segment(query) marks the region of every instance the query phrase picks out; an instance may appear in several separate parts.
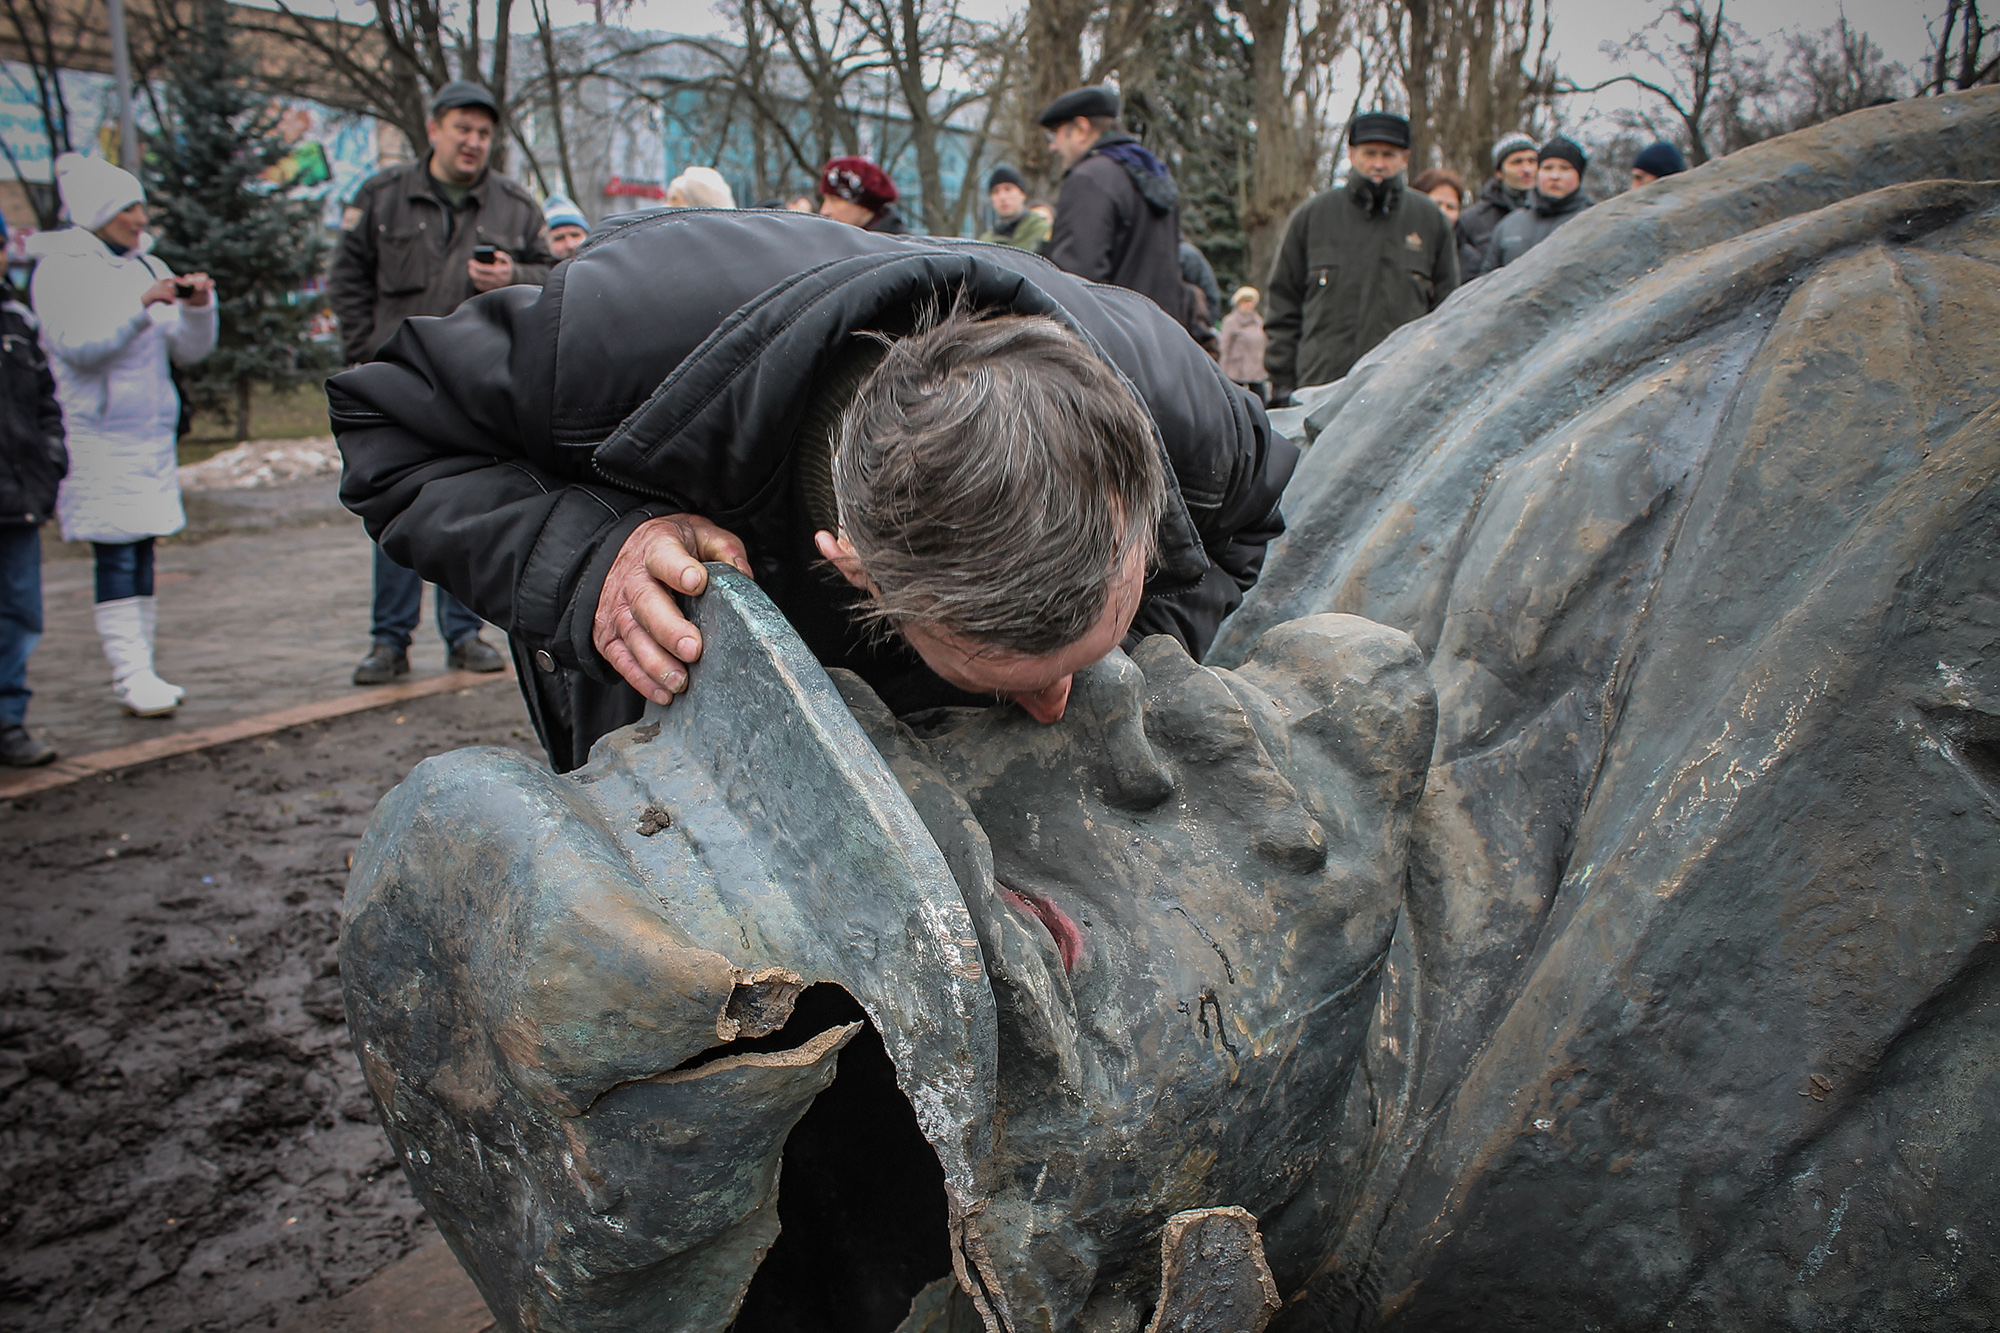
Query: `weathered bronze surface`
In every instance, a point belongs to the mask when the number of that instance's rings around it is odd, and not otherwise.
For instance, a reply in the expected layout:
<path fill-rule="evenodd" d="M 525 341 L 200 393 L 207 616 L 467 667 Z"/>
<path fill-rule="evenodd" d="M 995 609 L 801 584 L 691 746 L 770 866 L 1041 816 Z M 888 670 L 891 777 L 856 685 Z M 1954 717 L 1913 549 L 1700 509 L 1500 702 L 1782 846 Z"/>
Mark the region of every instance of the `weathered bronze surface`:
<path fill-rule="evenodd" d="M 468 750 L 426 761 L 383 803 L 355 865 L 343 949 L 350 1022 L 390 1132 L 424 1201 L 503 1322 L 539 1329 L 879 1329 L 952 1317 L 929 1284 L 955 1274 L 970 1315 L 991 1328 L 1137 1330 L 1158 1299 L 1162 1227 L 1190 1208 L 1279 1209 L 1327 1158 L 1399 913 L 1408 827 L 1433 738 L 1433 693 L 1407 637 L 1347 616 L 1312 617 L 1274 631 L 1238 672 L 1204 671 L 1168 638 L 1080 674 L 1064 723 L 1045 728 L 1010 707 L 932 717 L 920 739 L 852 676 L 832 682 L 752 584 L 719 565 L 696 613 L 708 648 L 689 699 L 602 740 L 584 769 L 556 778 L 505 749 Z"/>
<path fill-rule="evenodd" d="M 828 680 L 750 585 L 724 573 L 697 609 L 711 644 L 689 699 L 601 742 L 589 766 L 558 779 L 501 750 L 430 759 L 383 803 L 352 877 L 343 961 L 351 1025 L 391 1134 L 424 1201 L 508 1329 L 1112 1333 L 1258 1326 L 1276 1293 L 1275 1329 L 1978 1328 L 2000 1319 L 2000 487 L 2000 89 L 1880 108 L 1750 150 L 1589 211 L 1525 261 L 1466 289 L 1281 424 L 1316 439 L 1286 500 L 1291 530 L 1205 668 L 1162 639 L 1080 674 L 1068 718 L 1044 729 L 1010 708 L 895 719 L 854 679 Z"/>
<path fill-rule="evenodd" d="M 1284 1270 L 1285 1237 L 1266 1234 L 1289 1306 L 1279 1329 L 1980 1328 L 2000 1319 L 2000 584 L 2000 88 L 1876 109 L 1749 150 L 1589 211 L 1542 248 L 1398 334 L 1303 416 L 1318 438 L 1286 496 L 1290 531 L 1213 658 L 1228 664 L 1271 625 L 1330 609 L 1401 627 L 1423 645 L 1440 698 L 1437 749 L 1413 831 L 1408 899 L 1360 1097 L 1335 1137 L 1366 1160 L 1365 1186 L 1330 1172 L 1306 1229 L 1332 1238 L 1314 1273 Z"/>

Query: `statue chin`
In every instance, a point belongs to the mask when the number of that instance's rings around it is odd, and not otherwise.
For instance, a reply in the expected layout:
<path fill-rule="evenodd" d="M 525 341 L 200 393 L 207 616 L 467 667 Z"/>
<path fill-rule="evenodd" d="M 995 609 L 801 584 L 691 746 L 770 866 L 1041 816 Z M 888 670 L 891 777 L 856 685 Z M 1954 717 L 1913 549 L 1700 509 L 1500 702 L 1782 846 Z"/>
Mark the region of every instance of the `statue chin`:
<path fill-rule="evenodd" d="M 1348 616 L 1314 616 L 1273 629 L 1237 671 L 1208 671 L 1163 637 L 1080 674 L 1064 721 L 1043 727 L 1010 705 L 897 720 L 856 677 L 827 678 L 749 581 L 720 570 L 697 609 L 710 649 L 688 698 L 600 741 L 586 767 L 557 778 L 507 749 L 468 750 L 425 761 L 381 805 L 351 880 L 343 957 L 351 1024 L 385 1122 L 418 1193 L 504 1325 L 556 1329 L 892 1330 L 900 1327 L 1138 1329 L 1162 1298 L 1162 1237 L 1177 1214 L 1241 1208 L 1253 1252 L 1256 1222 L 1324 1189 L 1400 915 L 1408 833 L 1432 746 L 1436 709 L 1420 655 L 1406 635 Z M 1306 1246 L 1252 1256 L 1293 1281 L 1318 1258 Z"/>

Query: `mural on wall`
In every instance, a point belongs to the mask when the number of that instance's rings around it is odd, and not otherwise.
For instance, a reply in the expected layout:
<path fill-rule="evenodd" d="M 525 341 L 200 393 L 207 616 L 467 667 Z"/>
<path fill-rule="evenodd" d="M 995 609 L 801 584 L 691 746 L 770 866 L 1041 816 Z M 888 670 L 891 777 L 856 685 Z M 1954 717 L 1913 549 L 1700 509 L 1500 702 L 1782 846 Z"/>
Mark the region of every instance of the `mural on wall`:
<path fill-rule="evenodd" d="M 277 132 L 291 152 L 265 174 L 274 186 L 293 186 L 324 202 L 323 225 L 338 227 L 340 206 L 377 168 L 380 149 L 377 123 L 368 118 L 339 112 L 309 101 L 285 101 L 279 114 Z M 25 63 L 0 61 L 0 180 L 13 179 L 33 187 L 51 184 L 53 155 L 34 88 L 33 71 Z M 83 153 L 112 160 L 118 157 L 118 124 L 113 80 L 108 75 L 79 71 L 62 71 L 61 89 L 69 110 L 72 140 Z M 146 98 L 140 97 L 134 109 L 142 135 L 157 129 Z M 33 228 L 11 226 L 13 247 L 18 248 Z"/>

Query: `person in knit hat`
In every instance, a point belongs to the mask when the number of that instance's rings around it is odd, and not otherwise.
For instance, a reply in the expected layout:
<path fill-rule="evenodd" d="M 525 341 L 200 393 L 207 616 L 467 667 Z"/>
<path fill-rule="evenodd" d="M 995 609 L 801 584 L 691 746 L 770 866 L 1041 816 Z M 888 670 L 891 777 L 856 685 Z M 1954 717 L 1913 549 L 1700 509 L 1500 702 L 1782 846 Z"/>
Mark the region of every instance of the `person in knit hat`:
<path fill-rule="evenodd" d="M 54 164 L 58 194 L 72 226 L 30 237 L 27 253 L 37 264 L 30 286 L 67 431 L 71 467 L 59 490 L 57 512 L 65 540 L 91 542 L 95 560 L 95 617 L 119 703 L 137 717 L 173 714 L 185 692 L 155 673 L 154 542 L 186 524 L 175 466 L 180 402 L 169 367 L 196 363 L 214 348 L 218 327 L 214 285 L 205 273 L 177 276 L 152 254 L 144 192 L 137 178 L 108 162 L 68 153 Z"/>
<path fill-rule="evenodd" d="M 1485 269 L 1489 272 L 1514 262 L 1595 201 L 1580 187 L 1589 160 L 1578 144 L 1559 135 L 1540 147 L 1535 191 L 1530 207 L 1509 215 L 1494 232 L 1486 256 Z"/>
<path fill-rule="evenodd" d="M 1484 257 L 1493 233 L 1506 216 L 1529 206 L 1538 166 L 1539 149 L 1535 138 L 1518 130 L 1502 137 L 1494 146 L 1492 153 L 1493 176 L 1489 178 L 1478 199 L 1462 212 L 1455 226 L 1460 256 L 1462 281 L 1468 282 L 1485 271 Z"/>
<path fill-rule="evenodd" d="M 666 189 L 665 202 L 668 207 L 697 207 L 734 209 L 737 205 L 731 188 L 723 176 L 712 167 L 692 166 L 671 181 Z"/>
<path fill-rule="evenodd" d="M 987 182 L 989 201 L 994 217 L 994 224 L 979 237 L 981 241 L 1006 245 L 1036 254 L 1051 235 L 1051 225 L 1047 219 L 1030 209 L 1023 175 L 1010 165 L 1001 164 L 990 173 Z"/>
<path fill-rule="evenodd" d="M 1635 158 L 1631 167 L 1631 186 L 1636 189 L 1668 176 L 1681 173 L 1687 170 L 1686 160 L 1676 146 L 1665 140 L 1658 140 L 1644 148 Z"/>
<path fill-rule="evenodd" d="M 547 240 L 550 251 L 558 261 L 571 257 L 588 238 L 590 229 L 588 220 L 578 205 L 566 196 L 559 193 L 549 196 L 542 207 L 548 229 Z"/>
<path fill-rule="evenodd" d="M 877 164 L 865 157 L 845 156 L 831 159 L 822 170 L 819 187 L 821 198 L 819 213 L 864 230 L 895 235 L 909 234 L 909 229 L 896 207 L 899 194 L 893 182 Z"/>

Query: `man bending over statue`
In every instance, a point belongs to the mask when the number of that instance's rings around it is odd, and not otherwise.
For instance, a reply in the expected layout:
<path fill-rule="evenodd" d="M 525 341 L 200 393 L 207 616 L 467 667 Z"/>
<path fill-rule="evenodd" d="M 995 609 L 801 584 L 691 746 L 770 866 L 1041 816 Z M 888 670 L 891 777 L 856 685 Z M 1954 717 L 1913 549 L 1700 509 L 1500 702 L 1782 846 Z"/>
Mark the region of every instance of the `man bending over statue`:
<path fill-rule="evenodd" d="M 557 770 L 580 766 L 595 740 L 683 690 L 702 643 L 673 596 L 705 589 L 704 561 L 726 561 L 753 575 L 824 665 L 855 670 L 898 712 L 1008 698 L 1045 723 L 1063 716 L 1072 674 L 1148 634 L 1172 634 L 1198 659 L 1259 572 L 1297 452 L 1271 432 L 1256 398 L 1229 382 L 1176 322 L 1139 294 L 1080 281 L 1031 254 L 969 242 L 881 236 L 801 214 L 655 213 L 611 230 L 539 289 L 502 288 L 444 318 L 410 320 L 372 362 L 329 382 L 333 420 L 346 463 L 341 495 L 388 552 L 508 630 L 531 716 Z"/>

